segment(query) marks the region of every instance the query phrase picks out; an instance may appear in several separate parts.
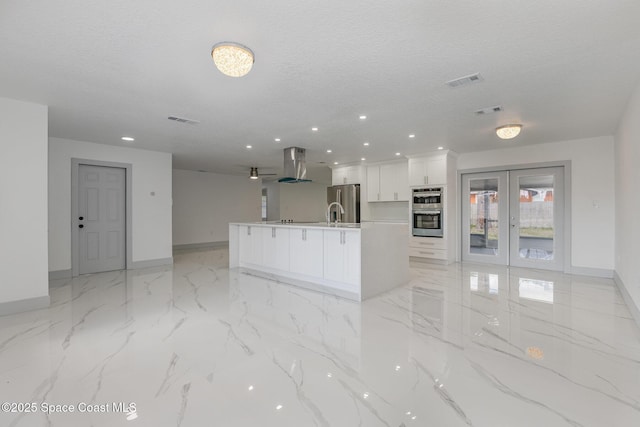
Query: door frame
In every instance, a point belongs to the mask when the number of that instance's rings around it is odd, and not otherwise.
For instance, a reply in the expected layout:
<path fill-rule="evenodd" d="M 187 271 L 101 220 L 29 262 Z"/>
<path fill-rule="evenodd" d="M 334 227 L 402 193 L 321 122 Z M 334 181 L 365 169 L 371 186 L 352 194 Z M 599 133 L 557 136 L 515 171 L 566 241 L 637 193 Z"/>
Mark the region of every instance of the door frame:
<path fill-rule="evenodd" d="M 572 197 L 571 190 L 572 184 L 571 161 L 556 161 L 521 164 L 515 164 L 465 169 L 457 169 L 457 188 L 460 189 L 460 196 L 457 202 L 459 207 L 456 210 L 456 230 L 458 233 L 456 256 L 456 261 L 461 263 L 463 250 L 462 237 L 463 226 L 462 223 L 462 206 L 464 195 L 462 192 L 462 175 L 465 174 L 506 171 L 554 167 L 564 167 L 564 231 L 563 235 L 564 241 L 564 253 L 563 272 L 568 274 L 572 273 L 572 259 L 571 254 L 572 243 L 571 239 L 572 233 L 572 227 L 571 220 L 572 216 L 571 203 Z"/>
<path fill-rule="evenodd" d="M 128 269 L 133 265 L 132 258 L 132 205 L 131 201 L 132 191 L 132 164 L 85 159 L 75 158 L 71 158 L 71 216 L 70 220 L 71 226 L 71 264 L 72 276 L 75 277 L 79 275 L 79 258 L 78 205 L 79 196 L 78 192 L 79 166 L 83 165 L 107 167 L 125 169 L 125 238 L 126 242 L 125 251 L 125 268 Z"/>

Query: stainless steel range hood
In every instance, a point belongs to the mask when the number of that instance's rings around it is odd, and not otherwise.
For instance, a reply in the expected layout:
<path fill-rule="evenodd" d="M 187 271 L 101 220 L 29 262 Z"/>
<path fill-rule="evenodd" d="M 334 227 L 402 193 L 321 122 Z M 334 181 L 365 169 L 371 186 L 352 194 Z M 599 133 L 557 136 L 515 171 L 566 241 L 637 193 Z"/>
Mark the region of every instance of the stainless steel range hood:
<path fill-rule="evenodd" d="M 307 171 L 306 172 L 305 153 L 305 149 L 297 147 L 291 147 L 284 149 L 284 177 L 279 179 L 278 182 L 291 183 L 310 182 L 312 180 L 306 179 Z"/>

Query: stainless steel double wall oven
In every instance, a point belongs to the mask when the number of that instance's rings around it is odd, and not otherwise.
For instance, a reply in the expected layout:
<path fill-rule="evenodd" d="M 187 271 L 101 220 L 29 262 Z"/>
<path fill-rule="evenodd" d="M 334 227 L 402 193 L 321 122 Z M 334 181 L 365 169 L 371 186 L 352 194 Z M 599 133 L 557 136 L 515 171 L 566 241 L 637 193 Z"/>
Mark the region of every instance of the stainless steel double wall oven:
<path fill-rule="evenodd" d="M 421 187 L 412 189 L 412 235 L 424 237 L 443 237 L 444 203 L 444 187 Z"/>

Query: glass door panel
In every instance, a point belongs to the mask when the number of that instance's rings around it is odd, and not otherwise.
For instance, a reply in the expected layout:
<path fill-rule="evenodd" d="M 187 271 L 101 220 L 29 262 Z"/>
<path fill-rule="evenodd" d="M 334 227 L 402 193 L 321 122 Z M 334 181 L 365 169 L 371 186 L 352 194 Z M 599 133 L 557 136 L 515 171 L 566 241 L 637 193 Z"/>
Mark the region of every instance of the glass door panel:
<path fill-rule="evenodd" d="M 510 178 L 511 185 L 510 194 L 510 265 L 557 270 L 562 270 L 563 266 L 563 192 L 564 187 L 563 178 L 563 168 L 541 168 L 537 169 L 510 171 Z"/>
<path fill-rule="evenodd" d="M 507 187 L 508 177 L 507 172 L 468 174 L 463 175 L 463 260 L 467 261 L 482 262 L 506 265 L 508 261 L 508 227 L 502 224 L 508 224 L 508 198 Z"/>

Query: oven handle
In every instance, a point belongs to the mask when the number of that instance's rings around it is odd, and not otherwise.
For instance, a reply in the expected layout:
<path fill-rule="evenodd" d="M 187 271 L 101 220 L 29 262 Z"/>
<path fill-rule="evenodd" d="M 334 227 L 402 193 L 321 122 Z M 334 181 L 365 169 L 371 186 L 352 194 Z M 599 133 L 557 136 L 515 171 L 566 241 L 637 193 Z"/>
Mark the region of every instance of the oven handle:
<path fill-rule="evenodd" d="M 442 212 L 441 210 L 425 211 L 421 211 L 423 210 L 418 211 L 414 210 L 413 213 L 416 214 L 442 214 Z"/>

